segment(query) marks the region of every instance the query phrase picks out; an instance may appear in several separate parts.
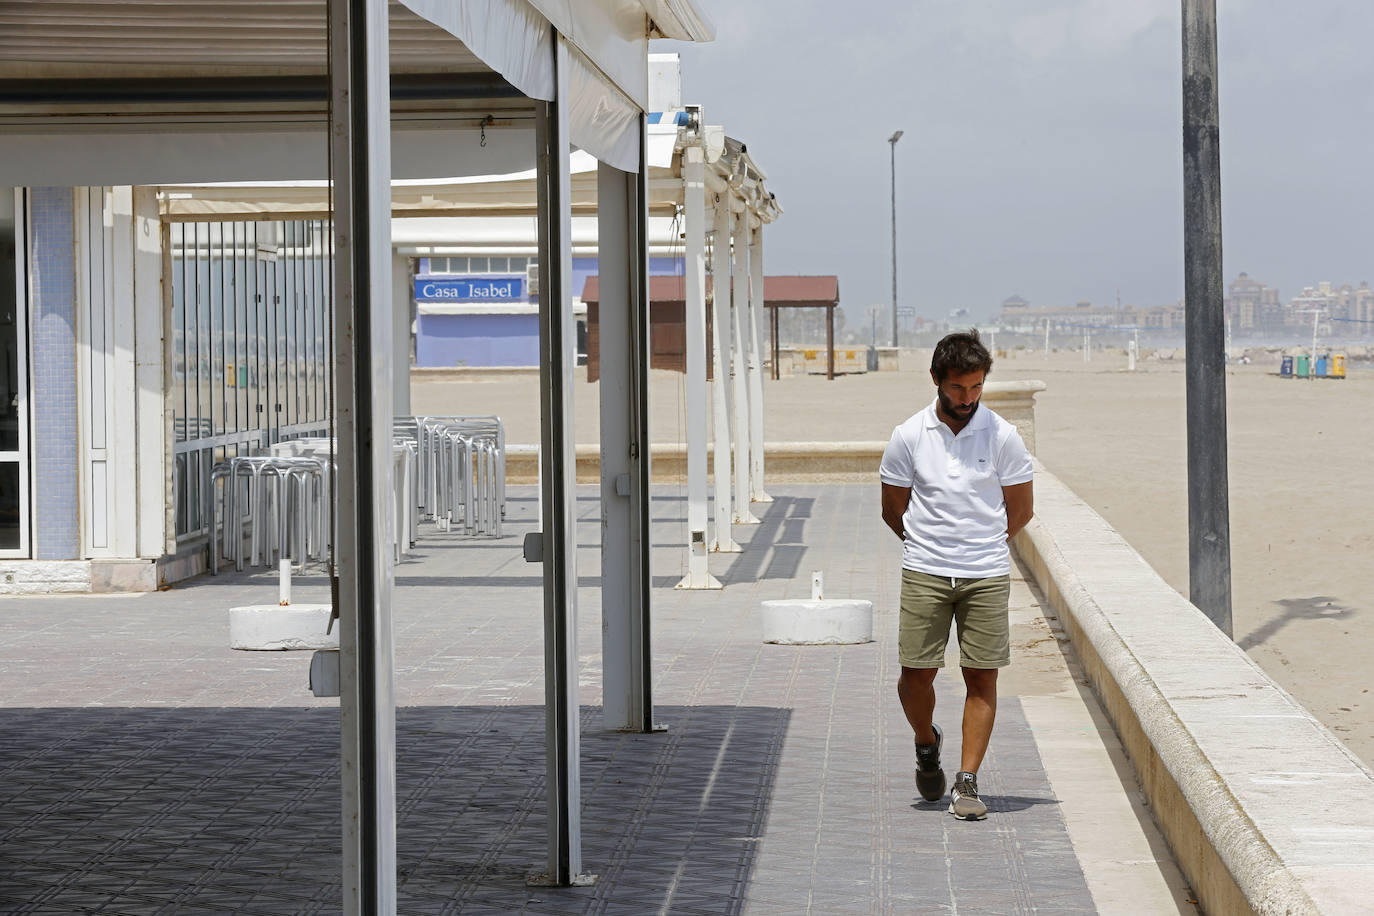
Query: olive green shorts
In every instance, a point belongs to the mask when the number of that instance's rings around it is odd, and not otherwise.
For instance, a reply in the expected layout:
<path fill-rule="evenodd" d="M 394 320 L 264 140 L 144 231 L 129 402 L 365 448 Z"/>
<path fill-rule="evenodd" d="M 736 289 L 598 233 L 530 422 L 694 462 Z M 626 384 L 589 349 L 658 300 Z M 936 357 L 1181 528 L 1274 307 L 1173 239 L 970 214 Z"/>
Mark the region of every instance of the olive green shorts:
<path fill-rule="evenodd" d="M 960 665 L 965 668 L 990 669 L 1007 666 L 1010 662 L 1008 608 L 1010 575 L 981 578 L 953 578 L 903 568 L 902 578 L 899 633 L 899 658 L 901 666 L 918 669 L 943 667 L 951 620 L 956 624 L 960 650 Z"/>

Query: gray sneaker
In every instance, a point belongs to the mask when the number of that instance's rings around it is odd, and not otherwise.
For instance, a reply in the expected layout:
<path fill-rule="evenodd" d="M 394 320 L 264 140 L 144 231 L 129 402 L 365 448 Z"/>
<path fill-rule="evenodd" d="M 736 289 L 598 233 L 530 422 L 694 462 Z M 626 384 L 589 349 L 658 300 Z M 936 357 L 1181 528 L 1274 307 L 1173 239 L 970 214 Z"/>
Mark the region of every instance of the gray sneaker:
<path fill-rule="evenodd" d="M 929 745 L 916 743 L 915 748 L 917 764 L 915 772 L 915 782 L 921 797 L 928 801 L 938 801 L 943 797 L 946 787 L 946 778 L 941 766 L 940 757 L 943 735 L 938 725 L 931 725 L 936 737 L 936 743 Z"/>
<path fill-rule="evenodd" d="M 948 810 L 956 819 L 969 820 L 983 820 L 987 815 L 987 806 L 979 796 L 975 773 L 960 771 L 956 776 L 951 793 L 951 802 Z"/>

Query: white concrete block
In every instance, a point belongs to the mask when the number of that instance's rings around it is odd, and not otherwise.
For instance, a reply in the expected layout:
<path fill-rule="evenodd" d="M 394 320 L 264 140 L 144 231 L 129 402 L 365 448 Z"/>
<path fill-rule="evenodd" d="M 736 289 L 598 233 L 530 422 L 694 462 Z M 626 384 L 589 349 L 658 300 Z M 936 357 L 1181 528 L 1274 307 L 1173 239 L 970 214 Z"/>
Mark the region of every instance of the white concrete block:
<path fill-rule="evenodd" d="M 854 644 L 872 642 L 872 602 L 860 599 L 782 599 L 761 602 L 763 642 L 790 645 Z"/>
<path fill-rule="evenodd" d="M 330 605 L 298 604 L 289 606 L 263 605 L 230 608 L 230 647 L 234 649 L 255 650 L 323 649 L 338 648 L 338 626 L 326 634 L 331 612 Z"/>
<path fill-rule="evenodd" d="M 0 595 L 27 595 L 65 593 L 89 593 L 92 589 L 91 564 L 89 560 L 70 560 L 54 561 L 32 560 L 12 560 L 0 562 Z"/>

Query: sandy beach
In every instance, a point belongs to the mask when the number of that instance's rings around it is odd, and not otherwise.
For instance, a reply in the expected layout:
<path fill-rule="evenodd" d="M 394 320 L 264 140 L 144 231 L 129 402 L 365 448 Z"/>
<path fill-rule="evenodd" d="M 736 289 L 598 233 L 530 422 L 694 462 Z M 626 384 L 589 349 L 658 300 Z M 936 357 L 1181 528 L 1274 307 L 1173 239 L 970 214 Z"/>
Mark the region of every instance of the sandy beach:
<path fill-rule="evenodd" d="M 1228 370 L 1228 427 L 1235 639 L 1258 664 L 1333 729 L 1364 762 L 1374 764 L 1374 729 L 1366 661 L 1374 636 L 1374 490 L 1363 483 L 1374 441 L 1374 370 L 1356 363 L 1345 381 L 1280 379 L 1276 359 Z M 1087 364 L 1079 352 L 1012 351 L 997 361 L 992 380 L 1039 379 L 1048 384 L 1037 405 L 1038 454 L 1047 466 L 1116 527 L 1173 588 L 1188 594 L 1183 362 L 1141 360 L 1136 372 L 1127 372 L 1124 351 L 1097 352 Z M 884 372 L 826 380 L 819 376 L 793 376 L 765 384 L 767 441 L 886 440 L 893 426 L 930 402 L 934 388 L 922 372 Z M 506 421 L 510 443 L 538 441 L 538 379 L 526 374 L 497 380 L 412 383 L 413 410 L 422 413 L 499 413 Z M 685 442 L 683 375 L 656 370 L 651 381 L 651 431 L 655 442 Z M 579 380 L 574 390 L 578 442 L 597 442 L 598 385 Z"/>

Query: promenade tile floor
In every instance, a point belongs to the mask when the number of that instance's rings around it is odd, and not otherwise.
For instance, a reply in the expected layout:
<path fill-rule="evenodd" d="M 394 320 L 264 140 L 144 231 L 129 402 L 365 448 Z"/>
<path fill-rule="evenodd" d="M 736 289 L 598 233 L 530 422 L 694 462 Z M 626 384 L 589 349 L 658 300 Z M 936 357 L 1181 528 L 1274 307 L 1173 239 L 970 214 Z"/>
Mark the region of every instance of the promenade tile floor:
<path fill-rule="evenodd" d="M 1001 698 L 993 744 L 979 778 L 991 812 L 982 823 L 960 823 L 913 792 L 911 734 L 895 698 L 896 596 L 901 552 L 878 518 L 875 485 L 778 485 L 759 525 L 734 528 L 744 552 L 710 560 L 725 590 L 689 592 L 671 588 L 684 572 L 685 506 L 680 487 L 655 489 L 654 513 L 656 717 L 668 731 L 647 736 L 602 731 L 600 710 L 599 509 L 595 488 L 579 487 L 579 580 L 584 864 L 599 880 L 585 889 L 531 889 L 524 883 L 545 861 L 542 598 L 539 568 L 522 562 L 519 545 L 538 513 L 532 488 L 512 488 L 504 538 L 478 541 L 422 528 L 422 543 L 396 570 L 395 619 L 399 910 L 419 914 L 664 914 L 1091 913 L 1096 908 L 1018 696 Z M 340 910 L 338 701 L 313 698 L 306 687 L 309 652 L 249 653 L 227 649 L 227 608 L 275 601 L 275 576 L 260 571 L 201 578 L 156 595 L 7 598 L 0 610 L 0 912 L 136 914 L 331 913 Z M 875 643 L 842 647 L 780 647 L 760 643 L 758 607 L 762 599 L 809 596 L 811 570 L 823 570 L 827 596 L 871 598 L 875 606 Z M 947 770 L 957 769 L 961 691 L 956 667 L 937 680 Z M 1014 620 L 1038 616 L 1035 596 L 1017 570 L 1012 599 Z M 297 601 L 326 600 L 322 574 L 296 578 Z"/>

